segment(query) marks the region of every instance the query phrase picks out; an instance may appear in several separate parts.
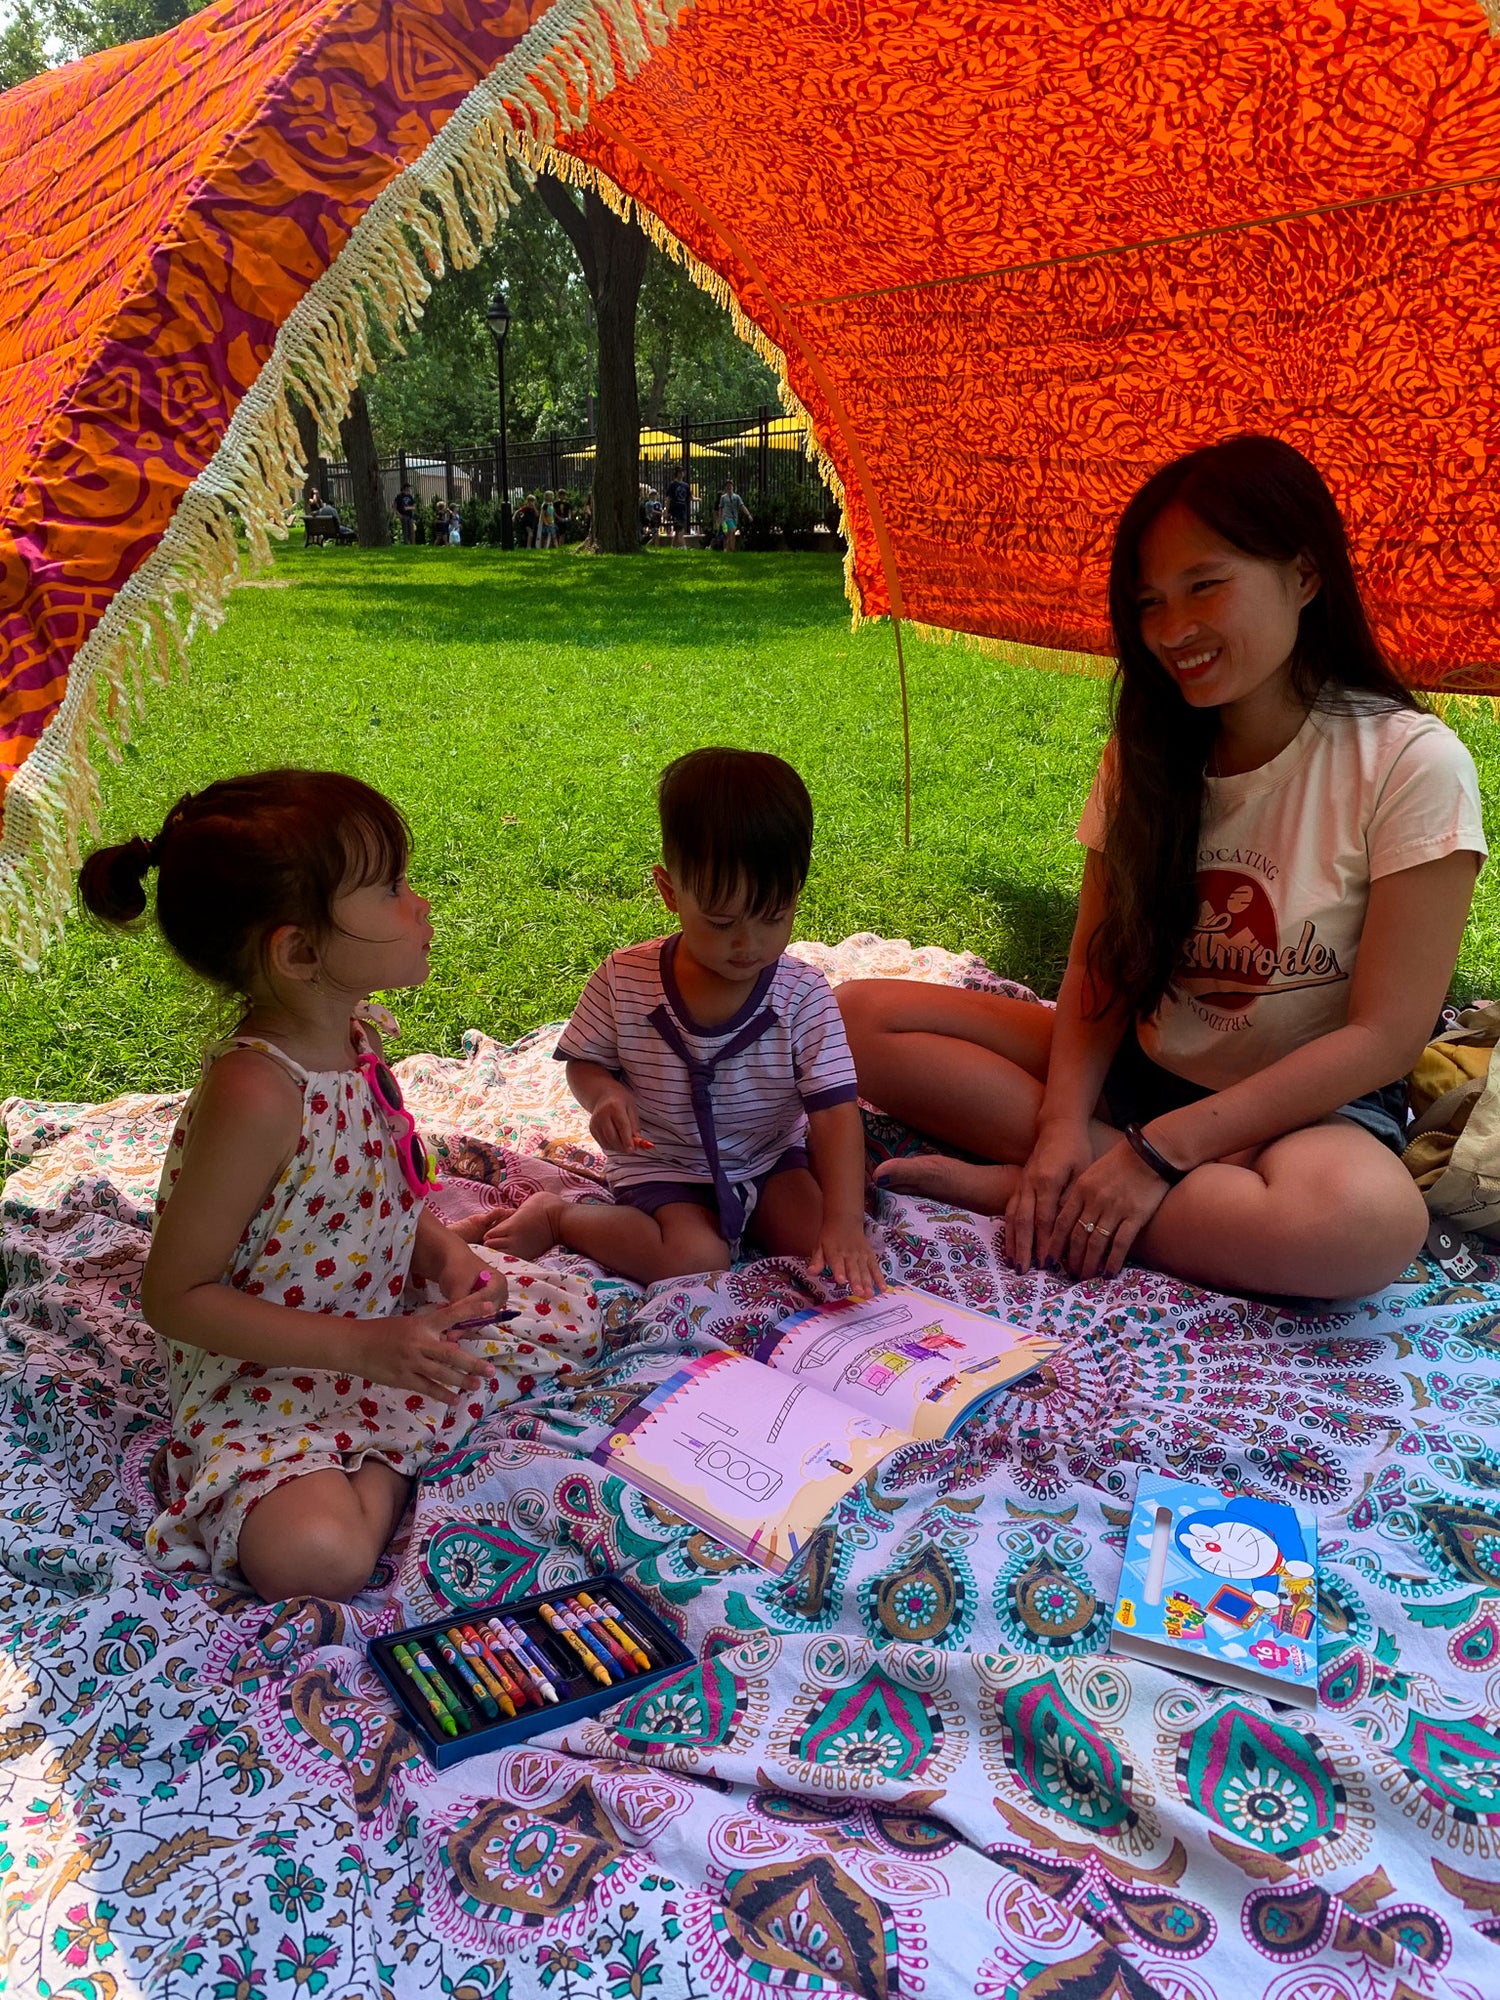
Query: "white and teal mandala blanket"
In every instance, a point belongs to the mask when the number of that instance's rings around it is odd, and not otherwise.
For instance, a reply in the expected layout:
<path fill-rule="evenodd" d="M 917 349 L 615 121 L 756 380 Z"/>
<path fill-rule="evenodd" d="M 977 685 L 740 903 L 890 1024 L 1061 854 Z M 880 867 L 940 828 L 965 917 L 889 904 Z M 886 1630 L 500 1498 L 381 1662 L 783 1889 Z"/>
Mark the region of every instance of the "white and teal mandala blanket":
<path fill-rule="evenodd" d="M 380 1588 L 349 1609 L 310 1599 L 277 1606 L 156 1574 L 140 1553 L 151 1461 L 167 1428 L 162 1369 L 136 1304 L 149 1203 L 176 1102 L 135 1096 L 101 1108 L 10 1103 L 0 1398 L 0 1904 L 7 1991 L 57 2000 L 298 2000 L 301 1995 L 587 2000 L 802 1994 L 1104 2000 L 1378 2000 L 1500 1992 L 1500 1268 L 1456 1289 L 1420 1263 L 1384 1296 L 1324 1315 L 1285 1313 L 1142 1275 L 1082 1286 L 1008 1271 L 991 1222 L 920 1201 L 882 1198 L 875 1225 L 887 1270 L 978 1306 L 1022 1304 L 1063 1342 L 1053 1365 L 944 1448 L 911 1449 L 843 1505 L 794 1575 L 773 1580 L 597 1469 L 586 1453 L 621 1396 L 709 1336 L 742 1343 L 808 1295 L 793 1268 L 763 1261 L 714 1282 L 596 1287 L 598 1365 L 547 1379 L 433 1472 Z M 1322 1701 L 1311 1718 L 1108 1656 L 1104 1649 L 1130 1498 L 1142 1463 L 1314 1504 L 1323 1532 Z M 376 1630 L 609 1567 L 625 1567 L 700 1654 L 699 1666 L 567 1735 L 431 1773 L 363 1660 Z M 587 1159 L 545 1032 L 508 1050 L 474 1035 L 465 1060 L 412 1059 L 402 1076 L 450 1161 L 507 1199 Z M 978 963 L 859 938 L 815 955 L 836 977 L 879 970 L 990 984 Z"/>

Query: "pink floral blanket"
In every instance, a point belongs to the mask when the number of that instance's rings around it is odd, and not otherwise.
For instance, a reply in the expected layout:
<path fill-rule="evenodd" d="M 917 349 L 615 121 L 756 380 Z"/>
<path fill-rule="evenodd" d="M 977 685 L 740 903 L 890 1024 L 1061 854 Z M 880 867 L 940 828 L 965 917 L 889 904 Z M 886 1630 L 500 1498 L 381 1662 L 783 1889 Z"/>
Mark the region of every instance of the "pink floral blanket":
<path fill-rule="evenodd" d="M 290 2000 L 312 1994 L 499 2000 L 770 2000 L 771 1995 L 1077 2000 L 1491 2000 L 1500 1984 L 1500 1270 L 1485 1259 L 1461 1286 L 1421 1262 L 1384 1295 L 1331 1312 L 1284 1312 L 1139 1274 L 1085 1286 L 1010 1270 L 995 1223 L 919 1200 L 880 1196 L 873 1221 L 887 1271 L 972 1304 L 1024 1312 L 1061 1337 L 1056 1360 L 942 1447 L 900 1454 L 841 1505 L 793 1573 L 772 1579 L 595 1466 L 587 1455 L 620 1395 L 711 1338 L 742 1344 L 811 1294 L 795 1268 L 763 1260 L 715 1280 L 637 1289 L 598 1276 L 586 1349 L 434 1468 L 375 1588 L 352 1608 L 310 1599 L 277 1605 L 156 1573 L 140 1552 L 152 1459 L 167 1429 L 161 1360 L 136 1302 L 151 1193 L 178 1100 L 135 1096 L 102 1106 L 8 1103 L 0 1316 L 0 1941 L 8 1990 L 60 2000 Z M 1312 1502 L 1321 1519 L 1321 1705 L 1309 1716 L 1111 1656 L 1105 1648 L 1131 1498 L 1141 1465 Z M 696 1665 L 584 1726 L 433 1774 L 364 1661 L 364 1641 L 380 1629 L 611 1567 L 626 1568 L 697 1652 Z M 471 1033 L 462 1059 L 410 1058 L 402 1081 L 449 1166 L 506 1202 L 544 1181 L 581 1185 L 595 1166 L 544 1029 L 509 1049 Z M 877 971 L 994 985 L 979 962 L 861 937 L 805 950 L 837 979 Z"/>

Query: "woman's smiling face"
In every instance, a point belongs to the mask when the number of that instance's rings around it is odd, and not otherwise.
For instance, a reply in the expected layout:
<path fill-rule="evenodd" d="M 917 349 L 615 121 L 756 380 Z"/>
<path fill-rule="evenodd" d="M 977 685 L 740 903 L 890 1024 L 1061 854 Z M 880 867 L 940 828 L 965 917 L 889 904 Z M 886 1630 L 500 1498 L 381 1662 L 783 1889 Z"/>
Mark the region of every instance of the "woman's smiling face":
<path fill-rule="evenodd" d="M 1159 514 L 1142 539 L 1137 604 L 1142 639 L 1193 707 L 1217 707 L 1253 696 L 1278 676 L 1288 685 L 1301 610 L 1320 588 L 1317 571 L 1305 556 L 1282 563 L 1253 556 L 1230 545 L 1179 502 Z"/>

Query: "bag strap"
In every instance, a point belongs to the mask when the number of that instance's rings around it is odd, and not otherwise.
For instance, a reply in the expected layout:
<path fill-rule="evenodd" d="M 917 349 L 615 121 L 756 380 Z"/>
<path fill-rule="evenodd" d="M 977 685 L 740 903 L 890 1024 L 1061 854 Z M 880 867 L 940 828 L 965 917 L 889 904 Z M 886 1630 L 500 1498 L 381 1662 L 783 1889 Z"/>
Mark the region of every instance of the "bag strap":
<path fill-rule="evenodd" d="M 1438 1098 L 1407 1129 L 1405 1136 L 1407 1146 L 1428 1132 L 1446 1127 L 1451 1113 L 1466 1102 L 1475 1103 L 1486 1088 L 1487 1076 L 1467 1079 Z"/>
<path fill-rule="evenodd" d="M 1440 1046 L 1451 1043 L 1494 1044 L 1500 1041 L 1500 1003 L 1492 1003 L 1486 1006 L 1463 1009 L 1458 1016 L 1459 1025 L 1431 1039 L 1428 1046 Z"/>

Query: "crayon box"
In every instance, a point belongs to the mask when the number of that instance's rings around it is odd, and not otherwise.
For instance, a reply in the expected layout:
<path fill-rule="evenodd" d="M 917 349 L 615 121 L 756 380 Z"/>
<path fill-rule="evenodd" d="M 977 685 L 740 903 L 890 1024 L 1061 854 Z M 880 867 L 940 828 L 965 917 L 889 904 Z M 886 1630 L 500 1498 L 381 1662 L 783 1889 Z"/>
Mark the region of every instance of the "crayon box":
<path fill-rule="evenodd" d="M 569 1724 L 632 1697 L 691 1662 L 695 1657 L 624 1577 L 610 1572 L 519 1600 L 456 1608 L 441 1619 L 382 1635 L 371 1642 L 367 1656 L 390 1691 L 432 1766 L 440 1769 Z M 521 1637 L 509 1647 L 464 1651 L 454 1635 L 468 1625 L 480 1639 L 494 1641 L 484 1622 L 497 1616 L 513 1622 Z M 606 1622 L 582 1623 L 567 1607 L 584 1592 Z M 536 1695 L 524 1704 L 516 1690 L 538 1689 L 544 1679 L 557 1699 Z M 508 1690 L 513 1714 L 506 1715 L 498 1694 Z M 454 1728 L 441 1724 L 439 1709 L 447 1709 Z"/>

